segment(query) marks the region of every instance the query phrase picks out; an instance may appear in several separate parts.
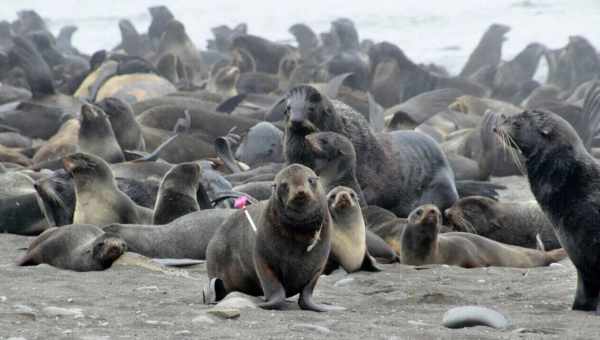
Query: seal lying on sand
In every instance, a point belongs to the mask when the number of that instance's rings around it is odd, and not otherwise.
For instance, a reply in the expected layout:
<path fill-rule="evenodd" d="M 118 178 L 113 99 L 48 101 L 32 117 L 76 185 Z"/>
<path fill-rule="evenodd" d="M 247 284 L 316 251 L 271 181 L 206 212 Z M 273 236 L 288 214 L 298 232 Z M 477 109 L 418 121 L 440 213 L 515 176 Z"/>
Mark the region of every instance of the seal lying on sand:
<path fill-rule="evenodd" d="M 18 261 L 18 266 L 27 266 L 45 263 L 63 269 L 78 271 L 92 271 L 103 270 L 111 266 L 113 262 L 123 254 L 127 248 L 125 242 L 119 238 L 103 232 L 100 228 L 92 225 L 74 225 L 50 228 L 36 238 L 30 245 L 25 256 Z"/>
<path fill-rule="evenodd" d="M 566 253 L 562 248 L 547 252 L 503 244 L 474 234 L 458 232 L 439 234 L 441 226 L 441 214 L 435 205 L 425 205 L 416 209 L 409 215 L 408 222 L 402 234 L 400 254 L 401 263 L 410 265 L 441 264 L 455 265 L 467 268 L 490 266 L 520 267 L 525 268 L 540 266 L 546 266 L 553 262 L 560 261 L 566 257 Z"/>
<path fill-rule="evenodd" d="M 505 119 L 496 128 L 497 135 L 515 152 L 519 151 L 525 158 L 525 165 L 531 189 L 540 206 L 554 226 L 557 236 L 577 269 L 578 277 L 577 289 L 572 309 L 577 310 L 596 311 L 598 306 L 600 290 L 600 165 L 586 150 L 576 131 L 566 121 L 555 114 L 547 111 L 527 111 Z"/>
<path fill-rule="evenodd" d="M 470 232 L 504 243 L 530 248 L 538 248 L 537 235 L 539 235 L 546 250 L 562 248 L 553 230 L 552 224 L 547 218 L 535 201 L 523 202 L 501 202 L 485 197 L 473 196 L 460 199 L 450 208 L 444 212 L 449 224 L 455 231 Z"/>
<path fill-rule="evenodd" d="M 259 306 L 268 309 L 281 309 L 285 304 L 286 297 L 300 294 L 298 303 L 303 310 L 326 311 L 333 308 L 314 303 L 312 299 L 313 290 L 324 268 L 331 249 L 331 219 L 327 206 L 325 195 L 316 175 L 313 171 L 303 165 L 293 164 L 280 171 L 276 177 L 272 196 L 269 200 L 250 206 L 247 210 L 255 222 L 256 232 L 242 211 L 237 212 L 223 223 L 209 244 L 207 251 L 207 269 L 214 292 L 215 300 L 221 300 L 228 292 L 237 291 L 256 296 L 264 294 L 266 302 Z"/>

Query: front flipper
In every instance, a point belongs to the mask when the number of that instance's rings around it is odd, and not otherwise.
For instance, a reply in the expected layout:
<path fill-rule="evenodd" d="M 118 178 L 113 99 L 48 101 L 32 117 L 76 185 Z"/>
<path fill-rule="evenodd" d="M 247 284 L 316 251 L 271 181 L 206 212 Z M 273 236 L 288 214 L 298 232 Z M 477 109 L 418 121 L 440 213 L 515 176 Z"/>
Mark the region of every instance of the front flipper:
<path fill-rule="evenodd" d="M 383 270 L 377 266 L 377 263 L 375 259 L 371 256 L 370 255 L 368 251 L 365 251 L 363 262 L 360 268 L 361 271 L 374 272 L 379 272 Z"/>
<path fill-rule="evenodd" d="M 283 286 L 273 271 L 265 261 L 260 256 L 256 256 L 255 261 L 256 271 L 259 278 L 262 289 L 263 290 L 266 302 L 259 304 L 259 307 L 266 309 L 283 309 L 286 304 L 286 294 Z"/>
<path fill-rule="evenodd" d="M 573 310 L 590 311 L 596 311 L 598 306 L 600 289 L 600 284 L 596 281 L 585 276 L 578 270 L 577 275 L 578 280 L 575 298 L 572 308 Z"/>
<path fill-rule="evenodd" d="M 320 273 L 316 273 L 314 277 L 303 290 L 300 294 L 299 300 L 298 302 L 301 309 L 305 310 L 309 310 L 319 312 L 338 311 L 342 311 L 346 309 L 338 306 L 328 305 L 316 304 L 312 299 L 314 287 L 315 287 L 319 277 L 320 277 Z"/>

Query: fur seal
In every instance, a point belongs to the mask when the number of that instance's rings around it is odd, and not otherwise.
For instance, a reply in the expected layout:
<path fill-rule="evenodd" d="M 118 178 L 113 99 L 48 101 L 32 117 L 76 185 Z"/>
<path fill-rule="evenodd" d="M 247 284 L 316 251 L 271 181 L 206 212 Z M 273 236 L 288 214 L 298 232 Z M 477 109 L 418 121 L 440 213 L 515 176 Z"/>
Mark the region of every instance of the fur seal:
<path fill-rule="evenodd" d="M 328 209 L 325 195 L 315 173 L 307 167 L 297 164 L 292 164 L 280 171 L 276 177 L 272 195 L 270 199 L 251 206 L 246 209 L 256 223 L 256 233 L 242 211 L 236 212 L 223 223 L 209 244 L 207 251 L 207 267 L 208 275 L 214 288 L 214 300 L 221 300 L 228 292 L 237 291 L 256 296 L 264 295 L 266 301 L 259 306 L 268 309 L 281 309 L 285 304 L 285 298 L 300 293 L 298 302 L 301 309 L 319 311 L 333 310 L 331 306 L 317 305 L 312 299 L 313 291 L 328 259 L 331 247 L 331 219 Z"/>
<path fill-rule="evenodd" d="M 600 232 L 598 228 L 600 221 L 600 164 L 588 152 L 579 136 L 570 124 L 553 112 L 535 111 L 524 111 L 523 113 L 501 120 L 495 130 L 505 144 L 515 152 L 519 152 L 523 155 L 531 190 L 543 211 L 554 226 L 557 236 L 577 270 L 578 283 L 574 302 L 572 308 L 576 310 L 597 311 L 600 291 L 600 280 L 598 274 L 600 270 Z"/>
<path fill-rule="evenodd" d="M 41 198 L 36 191 L 32 179 L 23 173 L 15 172 L 0 173 L 0 232 L 5 232 L 22 235 L 37 235 L 56 224 L 51 213 L 45 207 Z"/>
<path fill-rule="evenodd" d="M 317 131 L 329 131 L 341 134 L 348 138 L 354 146 L 357 158 L 356 176 L 368 204 L 377 205 L 390 210 L 400 216 L 406 216 L 417 206 L 427 203 L 433 203 L 445 209 L 454 203 L 458 196 L 454 181 L 454 175 L 446 158 L 434 140 L 421 133 L 409 131 L 395 131 L 390 133 L 374 134 L 363 116 L 344 104 L 327 98 L 312 86 L 304 85 L 291 89 L 284 99 L 287 101 L 284 151 L 286 159 L 289 163 L 300 163 L 313 168 L 316 164 L 304 136 Z"/>
<path fill-rule="evenodd" d="M 222 222 L 238 210 L 231 209 L 208 209 L 194 212 L 174 220 L 167 224 L 154 226 L 146 225 L 120 224 L 112 224 L 101 228 L 106 232 L 117 236 L 127 242 L 128 250 L 152 258 L 180 258 L 206 260 L 206 250 L 211 239 Z"/>
<path fill-rule="evenodd" d="M 478 44 L 469 57 L 460 74 L 461 77 L 468 77 L 478 71 L 483 67 L 488 66 L 495 67 L 501 62 L 502 46 L 505 39 L 504 35 L 510 31 L 510 27 L 502 24 L 493 24 L 486 30 Z"/>
<path fill-rule="evenodd" d="M 242 162 L 253 168 L 270 163 L 279 163 L 284 161 L 283 152 L 283 132 L 269 122 L 260 122 L 249 129 L 247 133 L 243 138 L 235 153 L 236 158 Z"/>
<path fill-rule="evenodd" d="M 119 238 L 106 233 L 96 226 L 92 225 L 71 225 L 58 228 L 50 228 L 33 240 L 24 256 L 18 260 L 18 266 L 29 266 L 45 263 L 58 268 L 76 271 L 96 271 L 108 269 L 115 260 L 123 254 L 127 248 L 125 242 Z"/>
<path fill-rule="evenodd" d="M 503 244 L 480 236 L 468 233 L 454 232 L 440 234 L 441 222 L 441 214 L 437 207 L 430 205 L 425 205 L 416 209 L 409 215 L 407 224 L 402 234 L 400 256 L 402 264 L 414 265 L 437 264 L 443 264 L 454 265 L 469 268 L 492 266 L 518 267 L 525 268 L 540 266 L 546 266 L 553 262 L 558 262 L 566 257 L 566 253 L 562 248 L 547 252 Z"/>
<path fill-rule="evenodd" d="M 179 217 L 200 209 L 196 196 L 200 183 L 201 172 L 200 167 L 197 163 L 183 163 L 175 166 L 167 172 L 161 182 L 156 203 L 154 209 L 153 224 L 161 225 L 166 224 Z"/>
<path fill-rule="evenodd" d="M 375 264 L 375 260 L 370 256 L 366 246 L 366 227 L 356 193 L 352 189 L 341 186 L 337 186 L 328 193 L 327 198 L 332 224 L 331 249 L 330 260 L 339 264 L 346 272 L 351 273 L 359 270 L 372 271 L 379 271 Z"/>
<path fill-rule="evenodd" d="M 535 248 L 539 246 L 537 240 L 538 233 L 545 250 L 562 248 L 554 233 L 552 225 L 535 201 L 523 202 L 501 202 L 485 197 L 473 196 L 460 199 L 451 207 L 444 212 L 449 224 L 454 231 L 469 232 L 476 234 L 504 243 L 529 248 Z"/>
<path fill-rule="evenodd" d="M 81 125 L 79 131 L 79 146 L 81 151 L 98 156 L 110 163 L 117 163 L 125 160 L 123 153 L 112 128 L 111 122 L 103 110 L 90 104 L 85 104 L 81 110 Z"/>
<path fill-rule="evenodd" d="M 142 133 L 142 129 L 140 124 L 135 119 L 132 107 L 126 101 L 113 97 L 109 97 L 104 99 L 97 104 L 107 115 L 110 121 L 112 129 L 114 133 L 118 143 L 122 150 L 134 150 L 145 151 L 145 142 Z"/>
<path fill-rule="evenodd" d="M 105 161 L 96 156 L 83 153 L 75 153 L 64 158 L 63 162 L 65 168 L 74 178 L 76 201 L 73 224 L 91 224 L 100 225 L 112 223 L 151 223 L 153 214 L 152 210 L 137 205 L 125 194 L 118 188 L 111 169 Z"/>
<path fill-rule="evenodd" d="M 156 61 L 160 60 L 165 54 L 172 54 L 178 57 L 183 64 L 187 74 L 191 76 L 195 79 L 201 79 L 207 71 L 206 66 L 203 62 L 200 54 L 186 32 L 185 26 L 180 22 L 174 19 L 169 21 L 164 32 L 161 37 L 157 52 L 155 57 Z"/>

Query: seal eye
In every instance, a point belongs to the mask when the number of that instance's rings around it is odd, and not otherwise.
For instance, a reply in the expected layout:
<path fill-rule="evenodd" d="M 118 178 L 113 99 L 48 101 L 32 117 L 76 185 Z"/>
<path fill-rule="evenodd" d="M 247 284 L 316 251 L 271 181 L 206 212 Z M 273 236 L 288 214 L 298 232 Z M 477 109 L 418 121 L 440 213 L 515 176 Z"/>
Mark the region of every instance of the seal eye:
<path fill-rule="evenodd" d="M 308 177 L 308 182 L 313 186 L 315 186 L 317 184 L 318 180 L 318 178 L 316 177 L 310 177 L 309 179 Z"/>
<path fill-rule="evenodd" d="M 423 213 L 424 212 L 420 209 L 416 211 L 416 215 L 417 217 L 421 217 Z"/>

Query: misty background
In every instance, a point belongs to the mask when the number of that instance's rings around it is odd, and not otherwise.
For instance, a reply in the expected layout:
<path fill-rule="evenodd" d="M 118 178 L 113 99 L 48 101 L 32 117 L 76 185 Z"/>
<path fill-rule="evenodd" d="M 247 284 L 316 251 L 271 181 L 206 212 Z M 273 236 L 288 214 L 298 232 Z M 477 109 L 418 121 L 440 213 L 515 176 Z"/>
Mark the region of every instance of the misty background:
<path fill-rule="evenodd" d="M 211 28 L 225 23 L 232 27 L 241 22 L 247 22 L 250 33 L 278 41 L 292 43 L 292 37 L 287 30 L 293 23 L 304 22 L 318 32 L 329 30 L 331 21 L 340 17 L 349 17 L 355 22 L 361 38 L 370 38 L 376 41 L 390 41 L 401 47 L 410 58 L 418 62 L 434 62 L 444 66 L 452 73 L 458 73 L 486 28 L 492 23 L 500 23 L 512 26 L 503 50 L 503 59 L 510 59 L 529 43 L 535 41 L 542 43 L 551 48 L 557 48 L 566 45 L 569 35 L 584 35 L 595 47 L 600 47 L 600 0 L 426 0 L 420 1 L 392 0 L 385 1 L 319 0 L 282 1 L 278 0 L 256 0 L 250 1 L 228 0 L 209 1 L 167 0 L 162 1 L 150 0 L 105 1 L 89 0 L 3 0 L 0 9 L 0 20 L 15 20 L 17 10 L 34 9 L 47 21 L 50 29 L 56 34 L 63 25 L 76 25 L 79 29 L 75 34 L 73 40 L 75 47 L 90 54 L 99 49 L 111 49 L 120 42 L 118 19 L 129 18 L 140 33 L 146 32 L 150 21 L 148 7 L 162 4 L 168 6 L 178 20 L 184 23 L 189 35 L 200 50 L 205 48 L 207 39 L 212 37 Z M 546 69 L 542 58 L 541 73 Z"/>

